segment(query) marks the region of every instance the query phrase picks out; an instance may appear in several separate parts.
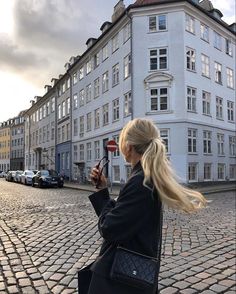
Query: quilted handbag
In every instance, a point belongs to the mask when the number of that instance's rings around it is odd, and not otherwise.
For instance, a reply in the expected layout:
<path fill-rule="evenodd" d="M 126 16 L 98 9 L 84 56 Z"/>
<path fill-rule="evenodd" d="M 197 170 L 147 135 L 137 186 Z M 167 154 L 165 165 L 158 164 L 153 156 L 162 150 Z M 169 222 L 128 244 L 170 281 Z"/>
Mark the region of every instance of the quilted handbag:
<path fill-rule="evenodd" d="M 158 259 L 149 256 L 143 255 L 133 251 L 127 249 L 120 246 L 118 246 L 116 250 L 115 258 L 114 258 L 112 266 L 110 275 L 111 279 L 120 282 L 127 284 L 131 286 L 140 288 L 141 289 L 154 288 L 157 281 L 157 274 L 159 266 L 158 265 Z"/>

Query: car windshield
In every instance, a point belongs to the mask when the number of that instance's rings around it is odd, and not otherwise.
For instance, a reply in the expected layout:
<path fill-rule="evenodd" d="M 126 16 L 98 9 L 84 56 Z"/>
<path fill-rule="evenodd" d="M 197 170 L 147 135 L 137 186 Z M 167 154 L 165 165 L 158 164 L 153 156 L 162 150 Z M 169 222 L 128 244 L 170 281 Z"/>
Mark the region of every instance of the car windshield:
<path fill-rule="evenodd" d="M 42 172 L 41 170 L 41 175 L 46 176 L 52 176 L 56 177 L 57 176 L 57 172 L 53 170 L 43 170 Z"/>
<path fill-rule="evenodd" d="M 28 176 L 29 175 L 30 176 L 35 174 L 31 171 L 28 171 L 24 173 Z"/>

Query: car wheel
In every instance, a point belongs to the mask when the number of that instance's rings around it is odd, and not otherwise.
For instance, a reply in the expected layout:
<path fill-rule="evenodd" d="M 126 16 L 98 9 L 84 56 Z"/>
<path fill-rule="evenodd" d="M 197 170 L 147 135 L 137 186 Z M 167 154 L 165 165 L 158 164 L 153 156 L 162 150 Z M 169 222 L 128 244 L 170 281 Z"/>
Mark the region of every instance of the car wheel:
<path fill-rule="evenodd" d="M 39 181 L 39 185 L 38 183 L 39 188 L 42 188 L 43 187 L 42 182 L 43 181 Z"/>
<path fill-rule="evenodd" d="M 23 184 L 27 185 L 27 182 L 25 178 L 25 183 Z"/>
<path fill-rule="evenodd" d="M 34 182 L 32 179 L 32 187 L 35 187 Z"/>

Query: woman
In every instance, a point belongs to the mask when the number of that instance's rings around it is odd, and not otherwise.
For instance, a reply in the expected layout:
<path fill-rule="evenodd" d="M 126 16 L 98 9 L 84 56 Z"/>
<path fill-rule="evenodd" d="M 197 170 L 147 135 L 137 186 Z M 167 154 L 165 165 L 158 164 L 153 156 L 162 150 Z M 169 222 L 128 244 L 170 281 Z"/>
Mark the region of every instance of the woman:
<path fill-rule="evenodd" d="M 99 256 L 90 268 L 92 272 L 92 276 L 88 291 L 89 294 L 146 294 L 157 293 L 157 285 L 151 289 L 140 289 L 114 280 L 110 277 L 111 273 L 111 269 L 117 249 L 118 245 L 138 253 L 149 256 L 158 258 L 159 262 L 156 279 L 158 277 L 160 262 L 161 241 L 162 223 L 162 204 L 166 204 L 170 207 L 190 213 L 195 211 L 201 207 L 205 206 L 205 198 L 198 192 L 194 191 L 182 186 L 176 181 L 165 152 L 165 146 L 160 137 L 159 131 L 153 123 L 146 119 L 134 119 L 127 124 L 123 129 L 120 135 L 119 147 L 124 156 L 126 161 L 130 163 L 132 168 L 132 172 L 131 176 L 121 191 L 117 200 L 111 199 L 107 187 L 107 182 L 104 175 L 100 175 L 100 168 L 94 167 L 91 173 L 91 178 L 95 184 L 99 182 L 98 191 L 88 197 L 89 198 L 99 218 L 98 223 L 99 232 L 104 239 Z"/>

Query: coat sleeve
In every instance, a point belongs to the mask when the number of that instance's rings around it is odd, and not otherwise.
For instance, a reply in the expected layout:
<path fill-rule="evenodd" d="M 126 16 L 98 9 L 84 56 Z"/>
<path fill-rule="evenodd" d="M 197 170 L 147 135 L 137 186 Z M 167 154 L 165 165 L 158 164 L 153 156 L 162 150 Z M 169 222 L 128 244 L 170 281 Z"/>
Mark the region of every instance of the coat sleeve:
<path fill-rule="evenodd" d="M 98 225 L 99 231 L 102 237 L 108 241 L 113 242 L 119 242 L 130 239 L 135 235 L 140 228 L 144 225 L 146 221 L 150 216 L 152 202 L 151 191 L 147 188 L 143 186 L 143 177 L 138 175 L 130 179 L 120 194 L 116 202 L 114 202 L 111 206 L 111 202 L 109 201 L 104 205 L 100 215 Z"/>
<path fill-rule="evenodd" d="M 100 217 L 102 210 L 106 207 L 108 210 L 109 208 L 112 209 L 115 205 L 116 201 L 110 198 L 108 189 L 106 188 L 104 189 L 103 189 L 90 195 L 89 198 L 98 217 L 99 215 Z"/>

